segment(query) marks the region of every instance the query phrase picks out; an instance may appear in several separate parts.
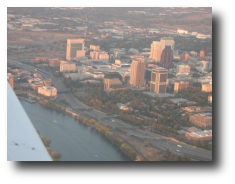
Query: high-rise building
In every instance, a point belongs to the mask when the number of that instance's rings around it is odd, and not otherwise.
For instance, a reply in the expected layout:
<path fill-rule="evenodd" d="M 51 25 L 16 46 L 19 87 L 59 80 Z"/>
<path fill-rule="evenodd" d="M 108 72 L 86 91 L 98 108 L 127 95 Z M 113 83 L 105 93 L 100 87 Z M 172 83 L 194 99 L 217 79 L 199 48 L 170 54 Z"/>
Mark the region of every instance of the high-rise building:
<path fill-rule="evenodd" d="M 179 81 L 181 82 L 175 82 L 174 87 L 174 91 L 177 92 L 183 90 L 183 89 L 187 89 L 189 86 L 189 82 Z"/>
<path fill-rule="evenodd" d="M 166 93 L 167 84 L 168 74 L 168 70 L 162 67 L 157 67 L 153 69 L 151 74 L 150 91 L 153 92 L 158 93 L 156 94 L 162 93 Z"/>
<path fill-rule="evenodd" d="M 151 45 L 151 50 L 149 58 L 154 60 L 155 61 L 159 62 L 161 59 L 161 42 L 157 41 L 153 41 Z"/>
<path fill-rule="evenodd" d="M 180 61 L 183 63 L 187 63 L 189 59 L 189 54 L 186 52 L 185 52 L 181 54 L 180 57 Z"/>
<path fill-rule="evenodd" d="M 161 54 L 162 52 L 165 48 L 165 46 L 171 46 L 172 51 L 174 52 L 175 42 L 173 37 L 163 37 L 163 39 L 162 37 L 160 41 L 161 43 Z"/>
<path fill-rule="evenodd" d="M 170 46 L 173 52 L 174 52 L 174 48 L 175 44 L 174 39 L 173 37 L 165 37 L 161 38 L 160 42 L 158 41 L 153 41 L 151 45 L 151 50 L 149 58 L 155 60 L 153 61 L 159 62 L 161 61 L 161 57 L 162 53 L 166 46 Z"/>
<path fill-rule="evenodd" d="M 61 63 L 60 66 L 60 72 L 75 71 L 76 67 L 77 66 L 73 63 Z"/>
<path fill-rule="evenodd" d="M 134 59 L 132 62 L 130 70 L 130 84 L 137 87 L 140 86 L 144 85 L 145 83 L 145 78 L 144 80 L 145 72 L 145 62 L 143 58 L 137 58 L 139 59 Z"/>
<path fill-rule="evenodd" d="M 173 50 L 172 52 L 171 46 L 165 46 L 165 48 L 162 52 L 161 57 L 160 65 L 165 68 L 169 68 L 172 64 L 173 54 Z"/>
<path fill-rule="evenodd" d="M 84 49 L 85 40 L 83 39 L 67 39 L 67 45 L 66 60 L 76 59 L 78 58 L 85 57 L 85 53 L 86 51 Z"/>
<path fill-rule="evenodd" d="M 201 50 L 200 53 L 199 57 L 200 55 L 200 58 L 204 58 L 205 56 L 204 50 Z"/>
<path fill-rule="evenodd" d="M 177 65 L 177 73 L 190 73 L 190 66 L 188 65 Z"/>

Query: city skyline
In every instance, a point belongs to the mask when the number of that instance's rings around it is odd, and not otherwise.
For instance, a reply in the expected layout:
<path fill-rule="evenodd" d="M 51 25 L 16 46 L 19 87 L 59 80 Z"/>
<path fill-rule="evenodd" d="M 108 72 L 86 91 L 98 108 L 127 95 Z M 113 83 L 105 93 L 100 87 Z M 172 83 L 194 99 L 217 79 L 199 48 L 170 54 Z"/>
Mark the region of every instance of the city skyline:
<path fill-rule="evenodd" d="M 170 8 L 76 8 L 8 8 L 7 21 L 8 30 L 7 57 L 7 78 L 14 92 L 27 113 L 50 157 L 55 161 L 201 161 L 212 161 L 212 27 L 211 23 L 212 17 L 211 8 L 200 8 Z M 65 115 L 66 122 L 59 114 Z M 105 140 L 100 138 L 99 134 L 103 135 Z M 186 18 L 194 20 L 189 23 Z M 79 154 L 72 151 L 73 147 Z M 87 131 L 94 128 L 94 132 Z M 104 9 L 108 16 L 104 15 Z"/>

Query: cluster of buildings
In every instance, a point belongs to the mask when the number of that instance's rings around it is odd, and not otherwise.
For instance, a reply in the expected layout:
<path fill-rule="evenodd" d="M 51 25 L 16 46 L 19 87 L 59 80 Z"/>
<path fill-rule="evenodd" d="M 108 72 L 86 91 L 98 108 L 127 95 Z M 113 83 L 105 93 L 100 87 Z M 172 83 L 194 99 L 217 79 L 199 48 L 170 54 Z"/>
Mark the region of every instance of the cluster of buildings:
<path fill-rule="evenodd" d="M 196 32 L 189 32 L 188 30 L 178 29 L 177 32 L 178 35 L 192 36 L 197 38 L 200 39 L 204 39 L 211 38 L 211 35 L 207 34 L 204 34 Z"/>
<path fill-rule="evenodd" d="M 45 23 L 47 22 L 42 22 L 41 20 L 20 15 L 7 14 L 7 28 L 10 30 L 32 30 L 32 31 L 36 28 L 38 24 L 42 24 L 46 23 L 46 24 L 49 22 Z"/>
<path fill-rule="evenodd" d="M 175 42 L 173 37 L 164 37 L 157 41 L 153 41 L 151 45 L 151 49 L 143 49 L 144 52 L 140 52 L 136 49 L 132 48 L 127 51 L 123 48 L 112 48 L 107 52 L 101 50 L 99 45 L 90 45 L 89 49 L 85 49 L 84 45 L 85 43 L 84 39 L 67 39 L 67 45 L 66 60 L 70 61 L 73 60 L 80 61 L 83 66 L 76 66 L 76 62 L 68 62 L 56 60 L 49 60 L 49 66 L 60 66 L 60 72 L 67 72 L 66 77 L 69 77 L 73 80 L 81 80 L 93 78 L 96 79 L 103 79 L 104 85 L 104 89 L 108 91 L 110 90 L 127 89 L 128 87 L 132 89 L 149 89 L 150 92 L 158 94 L 165 94 L 169 86 L 173 85 L 173 91 L 176 93 L 191 86 L 195 82 L 202 82 L 202 91 L 208 92 L 212 92 L 212 84 L 208 72 L 204 76 L 197 78 L 192 77 L 191 68 L 195 67 L 200 70 L 206 71 L 211 71 L 211 61 L 201 60 L 206 58 L 203 50 L 200 51 L 199 55 L 194 51 L 189 52 L 191 53 L 183 52 L 179 57 L 180 63 L 176 64 L 172 62 L 174 57 L 178 55 L 178 51 L 175 50 Z M 118 72 L 121 77 L 114 77 Z M 86 57 L 85 50 L 89 51 Z M 171 74 L 176 77 L 168 77 Z M 115 74 L 110 78 L 112 72 Z M 110 21 L 106 24 L 112 24 Z"/>
<path fill-rule="evenodd" d="M 7 78 L 9 83 L 12 87 L 14 90 L 14 80 L 16 80 L 18 81 L 19 79 L 26 82 L 22 82 L 18 85 L 21 87 L 25 90 L 30 89 L 32 89 L 40 94 L 44 96 L 51 97 L 55 97 L 57 96 L 57 92 L 56 88 L 52 87 L 52 83 L 51 79 L 43 79 L 41 75 L 37 73 L 34 73 L 33 76 L 30 72 L 20 69 L 11 69 L 9 74 L 8 72 L 7 74 Z"/>

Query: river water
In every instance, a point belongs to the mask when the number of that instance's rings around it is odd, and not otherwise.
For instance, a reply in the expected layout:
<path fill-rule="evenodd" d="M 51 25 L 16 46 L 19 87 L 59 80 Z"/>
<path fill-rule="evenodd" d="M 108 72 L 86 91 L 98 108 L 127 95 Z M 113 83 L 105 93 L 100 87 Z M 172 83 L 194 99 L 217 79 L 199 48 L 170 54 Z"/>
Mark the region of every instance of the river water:
<path fill-rule="evenodd" d="M 45 136 L 51 140 L 51 147 L 53 151 L 58 152 L 62 154 L 61 161 L 130 161 L 116 146 L 111 144 L 104 136 L 90 127 L 87 126 L 69 116 L 65 115 L 47 107 L 45 107 L 37 103 L 30 103 L 24 100 L 20 100 L 21 103 L 29 117 L 35 127 L 35 129 L 39 131 L 41 136 Z"/>

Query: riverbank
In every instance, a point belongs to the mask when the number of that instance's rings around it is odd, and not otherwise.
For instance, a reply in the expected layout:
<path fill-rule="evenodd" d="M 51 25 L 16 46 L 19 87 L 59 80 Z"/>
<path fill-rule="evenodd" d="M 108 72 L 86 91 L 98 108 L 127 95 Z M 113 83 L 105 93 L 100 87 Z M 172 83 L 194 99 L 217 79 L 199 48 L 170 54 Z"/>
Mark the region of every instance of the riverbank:
<path fill-rule="evenodd" d="M 18 97 L 18 98 L 26 101 L 31 103 L 35 103 L 37 102 L 31 99 L 32 98 L 27 98 L 19 96 Z"/>
<path fill-rule="evenodd" d="M 136 151 L 129 146 L 125 142 L 123 139 L 118 136 L 113 134 L 109 129 L 93 118 L 89 118 L 84 116 L 82 116 L 74 112 L 73 112 L 64 106 L 63 108 L 60 104 L 56 104 L 48 100 L 44 100 L 42 101 L 38 99 L 35 99 L 38 103 L 44 106 L 55 110 L 69 116 L 85 125 L 90 127 L 96 131 L 97 131 L 103 135 L 109 142 L 116 147 L 125 155 L 133 161 L 137 160 L 141 160 Z"/>

